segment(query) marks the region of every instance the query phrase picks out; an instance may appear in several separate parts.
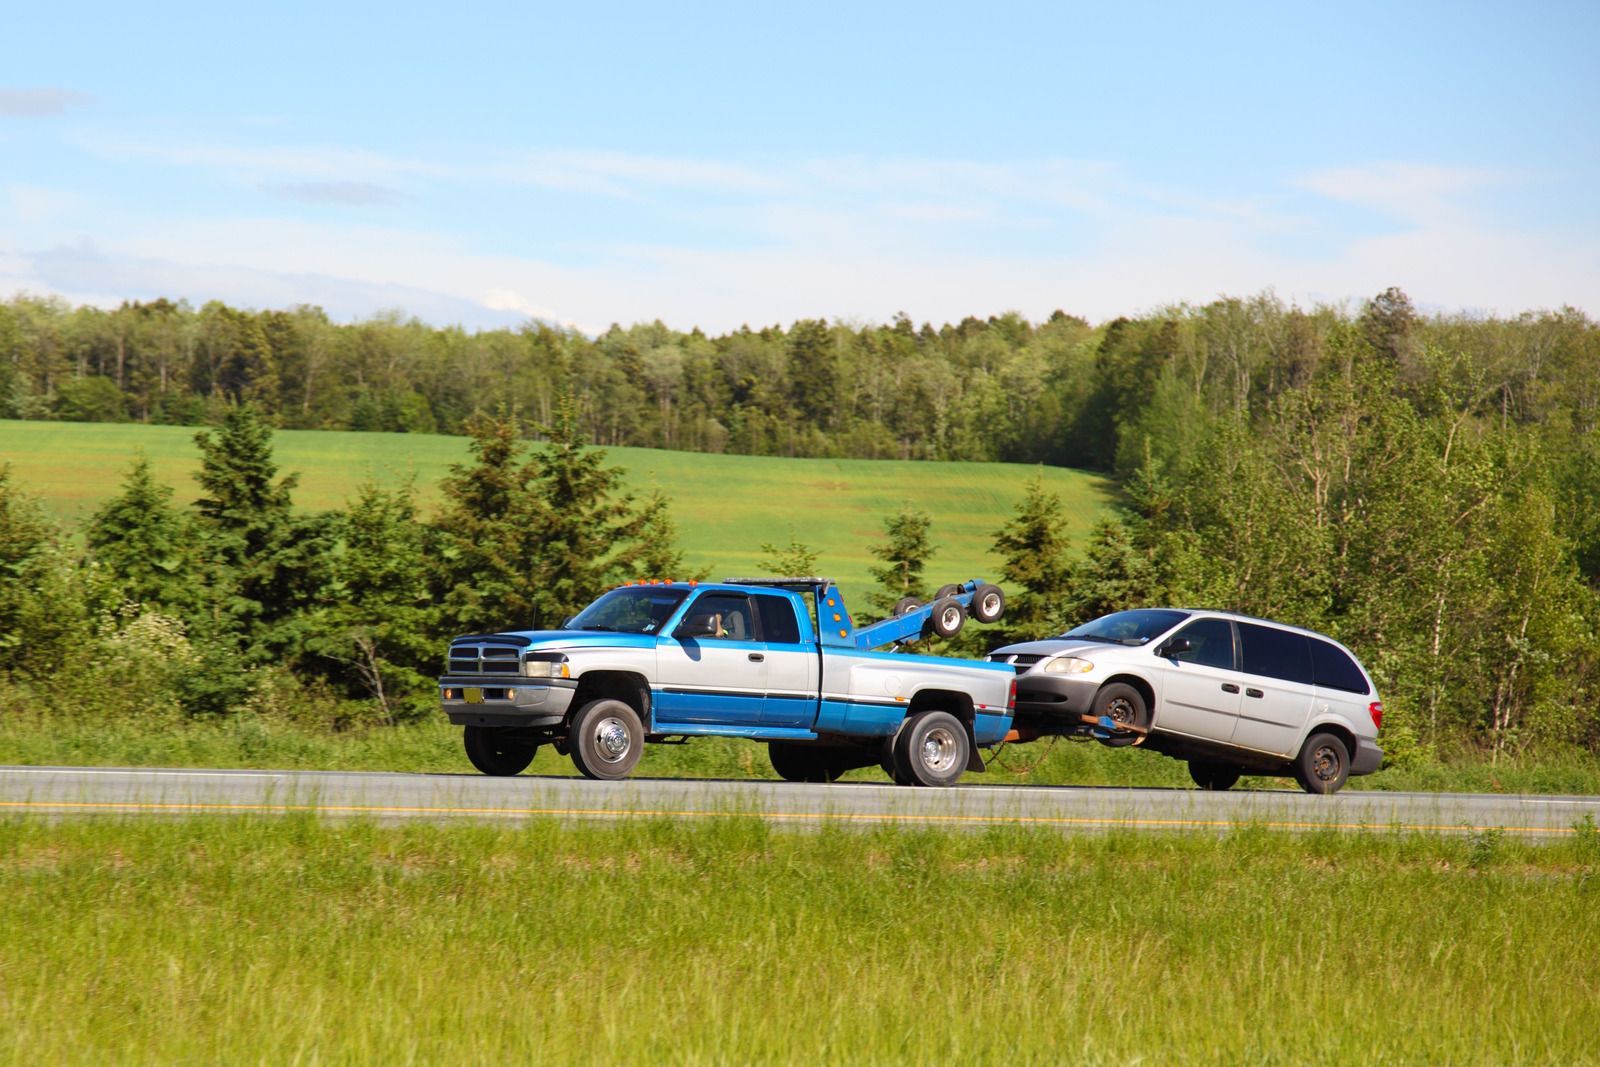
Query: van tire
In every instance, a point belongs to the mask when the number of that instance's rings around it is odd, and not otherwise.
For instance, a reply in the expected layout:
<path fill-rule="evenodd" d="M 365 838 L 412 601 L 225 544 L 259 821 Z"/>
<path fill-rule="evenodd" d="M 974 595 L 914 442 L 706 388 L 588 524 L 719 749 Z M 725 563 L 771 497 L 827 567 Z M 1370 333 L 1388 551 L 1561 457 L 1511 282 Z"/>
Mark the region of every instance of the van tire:
<path fill-rule="evenodd" d="M 1240 779 L 1242 772 L 1240 768 L 1229 764 L 1198 760 L 1190 760 L 1187 765 L 1192 780 L 1203 791 L 1225 791 L 1232 788 Z"/>
<path fill-rule="evenodd" d="M 1134 687 L 1125 683 L 1114 683 L 1102 687 L 1095 697 L 1093 712 L 1096 719 L 1109 718 L 1118 723 L 1148 729 L 1150 722 L 1150 710 L 1142 693 Z M 1102 739 L 1101 743 L 1109 747 L 1125 747 L 1133 744 L 1139 739 L 1138 735 Z"/>
<path fill-rule="evenodd" d="M 1318 732 L 1309 737 L 1293 765 L 1294 777 L 1307 793 L 1327 795 L 1337 792 L 1347 780 L 1350 766 L 1350 754 L 1343 741 L 1332 733 Z"/>

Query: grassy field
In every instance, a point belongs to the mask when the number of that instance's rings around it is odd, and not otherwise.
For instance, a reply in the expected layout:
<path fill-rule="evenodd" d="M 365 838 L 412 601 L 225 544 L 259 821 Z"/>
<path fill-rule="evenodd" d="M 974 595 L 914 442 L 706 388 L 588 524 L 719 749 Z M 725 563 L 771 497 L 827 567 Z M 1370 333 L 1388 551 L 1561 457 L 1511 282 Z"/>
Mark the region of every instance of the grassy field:
<path fill-rule="evenodd" d="M 224 721 L 160 724 L 142 721 L 121 722 L 33 713 L 15 709 L 0 712 L 0 762 L 36 766 L 126 766 L 472 773 L 461 746 L 461 730 L 436 716 L 414 725 L 332 734 L 260 716 L 244 715 Z M 993 784 L 1192 788 L 1185 764 L 1151 753 L 1064 740 L 1005 746 L 983 775 L 970 774 L 963 781 Z M 1384 769 L 1376 774 L 1350 780 L 1347 788 L 1399 791 L 1445 791 L 1557 795 L 1600 795 L 1600 763 L 1577 751 L 1565 758 L 1547 752 L 1536 760 L 1503 759 L 1495 766 L 1480 758 L 1463 757 L 1447 763 Z M 775 779 L 763 745 L 730 738 L 700 738 L 684 746 L 648 746 L 637 773 L 641 776 L 725 779 Z M 548 748 L 541 749 L 527 774 L 575 776 L 571 762 Z M 1246 777 L 1237 789 L 1298 789 L 1288 778 Z M 882 770 L 870 768 L 849 772 L 845 780 L 887 782 Z"/>
<path fill-rule="evenodd" d="M 1080 540 L 1106 507 L 1112 489 L 1106 480 L 1080 471 L 1004 464 L 792 459 L 682 453 L 643 449 L 608 449 L 609 461 L 625 470 L 628 486 L 641 493 L 657 486 L 672 503 L 688 565 L 718 578 L 760 571 L 761 543 L 787 544 L 791 535 L 819 552 L 821 569 L 844 584 L 846 593 L 869 586 L 870 547 L 883 541 L 882 519 L 909 501 L 933 516 L 932 536 L 938 549 L 929 566 L 933 583 L 995 576 L 999 562 L 989 552 L 995 531 L 1011 516 L 1025 483 L 1037 473 L 1063 499 L 1066 535 Z M 190 427 L 0 421 L 0 462 L 10 462 L 15 485 L 41 498 L 49 510 L 65 522 L 78 523 L 116 492 L 135 454 L 143 450 L 159 479 L 175 487 L 179 503 L 195 499 L 199 456 Z M 426 509 L 438 504 L 437 484 L 452 464 L 468 460 L 467 439 L 450 436 L 282 430 L 274 439 L 279 470 L 301 475 L 295 503 L 308 511 L 341 507 L 364 479 L 391 485 L 413 478 Z"/>
<path fill-rule="evenodd" d="M 904 830 L 784 832 L 744 819 L 703 826 L 644 820 L 593 826 L 384 826 L 292 818 L 0 823 L 0 1062 L 17 1063 L 905 1062 L 910 1063 L 1593 1063 L 1600 984 L 1600 842 L 1594 832 L 1538 848 L 1499 838 L 1282 836 L 1244 827 L 1219 837 L 1105 835 L 1085 838 L 1015 830 L 966 835 Z"/>

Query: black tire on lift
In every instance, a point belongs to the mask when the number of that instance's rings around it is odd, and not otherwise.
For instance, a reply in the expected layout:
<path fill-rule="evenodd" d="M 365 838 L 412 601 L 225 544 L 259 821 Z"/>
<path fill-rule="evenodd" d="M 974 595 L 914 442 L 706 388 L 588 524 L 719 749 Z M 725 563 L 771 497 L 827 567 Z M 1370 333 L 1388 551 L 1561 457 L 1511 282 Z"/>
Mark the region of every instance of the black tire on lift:
<path fill-rule="evenodd" d="M 945 638 L 954 637 L 963 628 L 966 618 L 966 613 L 959 601 L 953 598 L 945 598 L 933 603 L 932 610 L 928 625 L 932 633 Z"/>
<path fill-rule="evenodd" d="M 935 593 L 933 597 L 935 601 L 943 599 L 950 596 L 955 596 L 962 592 L 962 586 L 954 584 L 947 584 L 940 587 Z"/>
<path fill-rule="evenodd" d="M 1150 712 L 1143 695 L 1132 686 L 1122 683 L 1113 683 L 1102 688 L 1096 696 L 1093 706 L 1093 713 L 1096 719 L 1108 717 L 1118 724 L 1146 728 L 1150 725 Z M 1126 747 L 1135 743 L 1137 734 L 1124 737 L 1107 738 L 1100 742 L 1108 747 Z"/>
<path fill-rule="evenodd" d="M 893 616 L 897 617 L 902 616 L 923 606 L 923 602 L 919 598 L 912 596 L 902 598 L 895 603 L 892 609 Z"/>
<path fill-rule="evenodd" d="M 982 623 L 991 623 L 999 620 L 1003 615 L 1005 607 L 1005 599 L 1003 591 L 997 586 L 990 584 L 979 585 L 974 594 L 971 609 L 972 616 Z"/>

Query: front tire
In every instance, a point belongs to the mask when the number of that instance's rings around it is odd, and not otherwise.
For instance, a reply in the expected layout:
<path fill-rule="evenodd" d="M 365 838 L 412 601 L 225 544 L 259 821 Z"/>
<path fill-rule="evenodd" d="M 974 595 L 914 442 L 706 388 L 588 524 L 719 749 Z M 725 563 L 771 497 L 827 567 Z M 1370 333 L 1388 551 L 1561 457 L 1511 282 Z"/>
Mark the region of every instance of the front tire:
<path fill-rule="evenodd" d="M 1294 776 L 1305 791 L 1314 794 L 1331 794 L 1337 792 L 1347 780 L 1351 757 L 1343 741 L 1333 734 L 1324 732 L 1314 734 L 1307 740 L 1293 766 Z"/>
<path fill-rule="evenodd" d="M 1228 764 L 1195 760 L 1190 760 L 1187 766 L 1192 780 L 1203 791 L 1225 791 L 1232 788 L 1239 780 L 1242 773 L 1240 768 Z"/>
<path fill-rule="evenodd" d="M 581 774 L 592 779 L 612 781 L 627 777 L 638 763 L 644 747 L 644 730 L 638 714 L 628 704 L 612 699 L 601 699 L 585 704 L 571 720 L 568 742 L 571 758 Z"/>
<path fill-rule="evenodd" d="M 924 786 L 949 786 L 955 784 L 967 767 L 971 751 L 970 739 L 964 725 L 949 712 L 933 710 L 920 713 L 907 722 L 896 739 L 894 754 L 897 781 Z"/>
<path fill-rule="evenodd" d="M 536 742 L 512 738 L 506 728 L 467 725 L 464 729 L 463 742 L 466 753 L 473 766 L 483 774 L 493 776 L 513 776 L 528 768 L 536 754 L 538 746 Z"/>
<path fill-rule="evenodd" d="M 1124 683 L 1115 683 L 1103 687 L 1096 696 L 1092 711 L 1096 719 L 1108 718 L 1118 725 L 1148 730 L 1150 722 L 1150 710 L 1142 693 L 1132 686 Z M 1134 744 L 1141 735 L 1104 738 L 1101 743 L 1109 747 L 1124 747 Z"/>

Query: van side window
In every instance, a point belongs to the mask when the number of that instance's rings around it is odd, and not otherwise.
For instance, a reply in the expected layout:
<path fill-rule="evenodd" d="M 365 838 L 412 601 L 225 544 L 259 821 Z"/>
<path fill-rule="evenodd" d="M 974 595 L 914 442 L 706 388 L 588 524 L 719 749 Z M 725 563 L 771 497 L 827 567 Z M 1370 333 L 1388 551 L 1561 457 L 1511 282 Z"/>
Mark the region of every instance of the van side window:
<path fill-rule="evenodd" d="M 1306 684 L 1313 684 L 1314 680 L 1309 641 L 1304 635 L 1264 626 L 1240 622 L 1238 626 L 1242 648 L 1243 669 L 1245 673 Z"/>
<path fill-rule="evenodd" d="M 1312 639 L 1311 645 L 1316 685 L 1364 695 L 1370 692 L 1368 684 L 1358 667 L 1344 651 L 1330 643 Z"/>
<path fill-rule="evenodd" d="M 1192 646 L 1189 651 L 1180 653 L 1173 657 L 1179 661 L 1232 670 L 1237 669 L 1234 651 L 1233 629 L 1231 623 L 1224 619 L 1201 619 L 1180 630 L 1174 637 L 1187 639 Z"/>
<path fill-rule="evenodd" d="M 752 598 L 757 606 L 763 641 L 773 644 L 798 644 L 800 640 L 799 628 L 792 604 L 783 597 L 767 595 L 757 595 Z"/>

